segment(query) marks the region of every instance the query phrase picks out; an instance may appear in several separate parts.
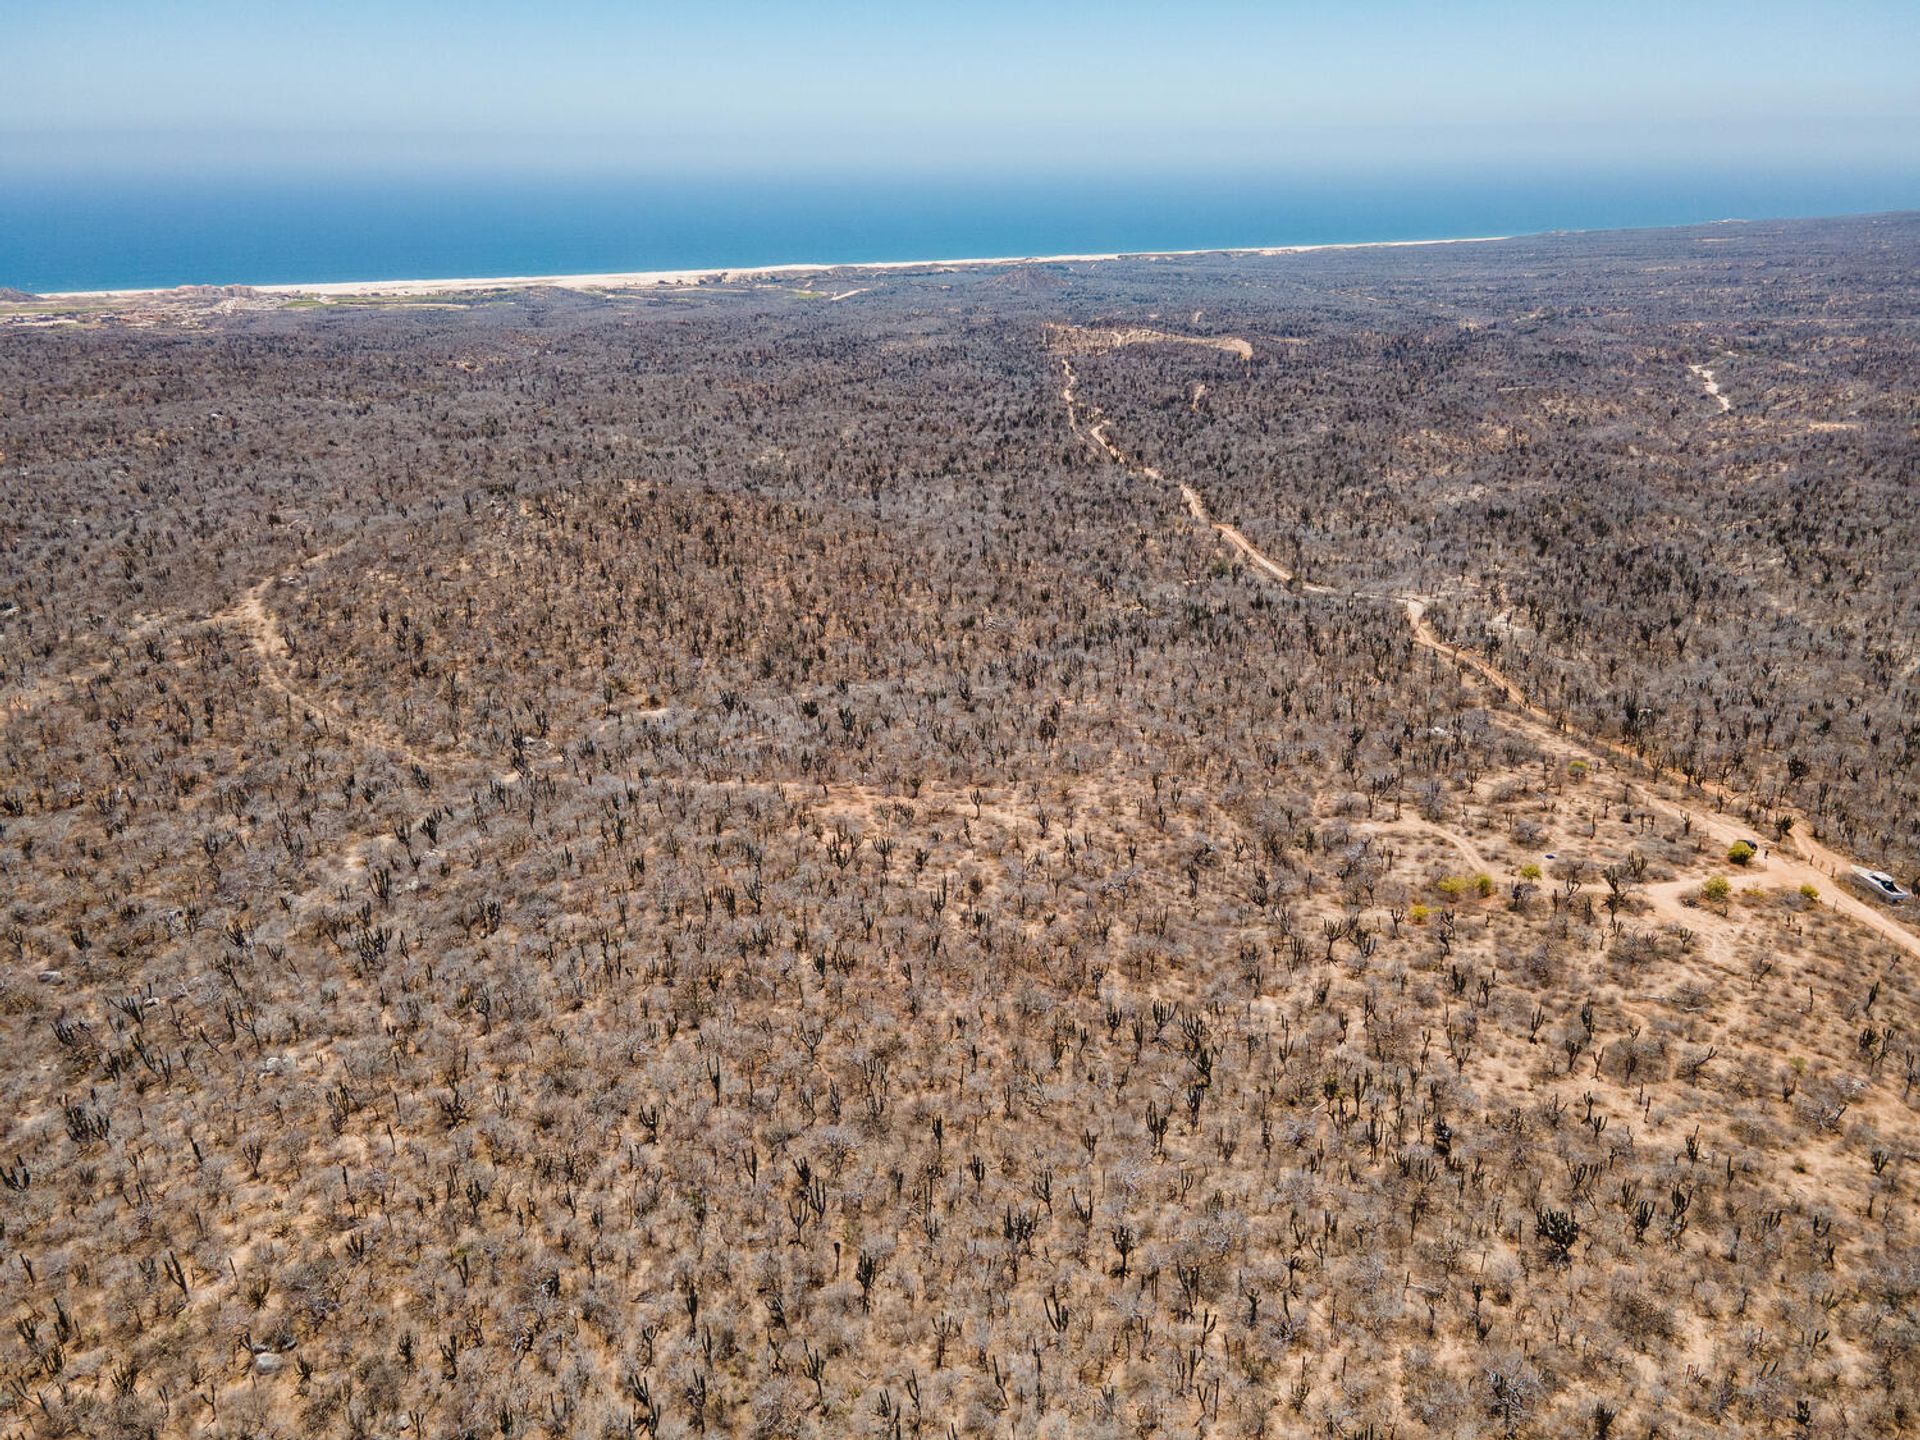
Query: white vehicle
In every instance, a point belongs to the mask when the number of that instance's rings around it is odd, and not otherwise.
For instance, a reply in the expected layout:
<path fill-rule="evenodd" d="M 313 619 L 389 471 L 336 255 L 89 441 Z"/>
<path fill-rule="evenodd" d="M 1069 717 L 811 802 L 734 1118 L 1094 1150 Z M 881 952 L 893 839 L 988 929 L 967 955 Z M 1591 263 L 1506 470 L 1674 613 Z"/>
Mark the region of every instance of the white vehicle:
<path fill-rule="evenodd" d="M 1900 903 L 1912 898 L 1910 891 L 1903 889 L 1893 877 L 1887 873 L 1855 865 L 1851 870 L 1853 878 L 1860 887 L 1876 898 L 1892 904 Z"/>

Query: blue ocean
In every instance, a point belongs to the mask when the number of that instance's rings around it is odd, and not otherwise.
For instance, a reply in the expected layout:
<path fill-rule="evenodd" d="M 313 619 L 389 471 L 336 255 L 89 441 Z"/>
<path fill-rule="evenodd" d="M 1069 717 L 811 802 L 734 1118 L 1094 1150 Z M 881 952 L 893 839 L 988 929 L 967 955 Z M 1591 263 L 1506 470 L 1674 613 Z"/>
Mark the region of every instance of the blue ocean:
<path fill-rule="evenodd" d="M 1676 225 L 1716 220 L 1866 213 L 1920 207 L 1919 163 L 1913 173 L 1698 174 L 1487 170 L 1452 175 L 1290 176 L 1250 172 L 1036 177 L 890 175 L 661 177 L 424 176 L 419 178 L 207 176 L 171 180 L 0 175 L 0 286 L 36 291 L 208 284 L 526 275 L 774 264 L 1244 247 Z"/>

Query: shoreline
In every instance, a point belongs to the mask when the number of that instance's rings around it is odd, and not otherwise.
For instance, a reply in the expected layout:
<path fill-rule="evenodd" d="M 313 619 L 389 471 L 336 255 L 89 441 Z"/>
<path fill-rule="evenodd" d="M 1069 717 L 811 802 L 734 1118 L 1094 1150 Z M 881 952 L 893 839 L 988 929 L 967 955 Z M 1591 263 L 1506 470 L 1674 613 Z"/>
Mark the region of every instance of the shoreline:
<path fill-rule="evenodd" d="M 979 268 L 1191 258 L 1209 256 L 1266 258 L 1326 251 L 1478 244 L 1514 239 L 1510 234 L 1410 240 L 1393 240 L 1171 250 L 830 263 L 783 263 L 774 265 L 546 275 L 251 284 L 241 283 L 189 283 L 175 286 L 35 292 L 35 300 L 139 299 L 230 292 L 283 297 L 408 296 L 543 287 L 578 289 L 673 287 L 854 272 L 875 274 Z"/>

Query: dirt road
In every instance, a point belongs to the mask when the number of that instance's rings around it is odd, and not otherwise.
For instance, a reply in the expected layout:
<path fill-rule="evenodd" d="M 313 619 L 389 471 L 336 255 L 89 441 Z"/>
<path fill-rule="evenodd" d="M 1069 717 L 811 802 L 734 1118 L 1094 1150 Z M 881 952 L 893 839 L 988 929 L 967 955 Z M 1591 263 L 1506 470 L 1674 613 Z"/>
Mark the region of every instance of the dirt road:
<path fill-rule="evenodd" d="M 1720 413 L 1728 413 L 1731 409 L 1731 400 L 1723 394 L 1712 369 L 1701 364 L 1690 364 L 1688 369 L 1701 382 L 1706 393 L 1718 403 Z"/>
<path fill-rule="evenodd" d="M 1192 519 L 1213 528 L 1253 569 L 1296 594 L 1394 603 L 1404 610 L 1416 645 L 1444 658 L 1497 693 L 1504 708 L 1491 712 L 1502 722 L 1527 734 L 1550 753 L 1625 766 L 1664 784 L 1683 783 L 1725 806 L 1761 810 L 1750 798 L 1711 782 L 1687 782 L 1655 766 L 1632 748 L 1606 738 L 1569 731 L 1563 720 L 1530 701 L 1519 684 L 1487 659 L 1441 638 L 1426 617 L 1429 596 L 1350 591 L 1302 580 L 1259 549 L 1237 527 L 1214 518 L 1201 493 L 1190 483 L 1178 482 L 1178 490 Z M 1775 806 L 1773 814 L 1792 822 L 1786 848 L 1772 847 L 1762 873 L 1767 881 L 1784 888 L 1815 887 L 1826 905 L 1856 921 L 1908 954 L 1920 959 L 1920 935 L 1850 889 L 1846 873 L 1854 862 L 1815 839 L 1812 818 L 1789 807 Z M 1077 379 L 1069 359 L 1060 357 L 1066 380 L 1062 392 L 1070 427 L 1086 436 L 1106 457 L 1150 481 L 1164 480 L 1158 469 L 1129 459 L 1110 436 L 1110 422 L 1084 423 L 1080 414 L 1100 415 L 1077 398 Z M 1749 822 L 1665 796 L 1647 799 L 1721 848 L 1755 836 Z M 1181 339 L 1158 331 L 1098 332 L 1114 338 L 1101 348 Z M 1251 359 L 1252 346 L 1242 339 L 1226 347 L 1217 336 L 1201 342 Z M 1086 353 L 1085 331 L 1050 326 L 1050 340 L 1068 334 L 1081 344 L 1073 353 Z M 1724 410 L 1731 408 L 1704 367 L 1694 366 Z"/>
<path fill-rule="evenodd" d="M 245 635 L 255 655 L 263 679 L 294 711 L 333 724 L 365 748 L 388 752 L 429 773 L 442 769 L 440 762 L 413 749 L 404 740 L 381 725 L 349 714 L 326 698 L 310 694 L 295 685 L 287 662 L 291 651 L 265 599 L 276 585 L 296 580 L 303 571 L 319 567 L 338 552 L 330 549 L 309 558 L 296 572 L 271 576 L 246 590 L 231 608 L 213 619 L 236 626 Z"/>

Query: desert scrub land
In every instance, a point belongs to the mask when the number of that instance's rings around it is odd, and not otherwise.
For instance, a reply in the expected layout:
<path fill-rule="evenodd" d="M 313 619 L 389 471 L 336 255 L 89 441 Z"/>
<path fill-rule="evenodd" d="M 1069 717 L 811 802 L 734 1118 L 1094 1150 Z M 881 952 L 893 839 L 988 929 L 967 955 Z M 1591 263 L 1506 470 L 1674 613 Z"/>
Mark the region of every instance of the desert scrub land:
<path fill-rule="evenodd" d="M 1920 1260 L 1911 1201 L 1920 1097 L 1920 937 L 1828 872 L 1848 858 L 1913 875 L 1920 854 L 1914 567 L 1920 220 L 1890 217 L 1397 250 L 894 273 L 632 295 L 547 289 L 376 307 L 204 294 L 0 315 L 0 874 L 3 878 L 0 1433 L 11 1436 L 1899 1436 L 1920 1425 Z"/>

